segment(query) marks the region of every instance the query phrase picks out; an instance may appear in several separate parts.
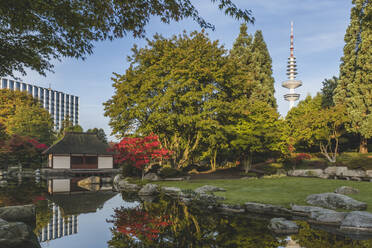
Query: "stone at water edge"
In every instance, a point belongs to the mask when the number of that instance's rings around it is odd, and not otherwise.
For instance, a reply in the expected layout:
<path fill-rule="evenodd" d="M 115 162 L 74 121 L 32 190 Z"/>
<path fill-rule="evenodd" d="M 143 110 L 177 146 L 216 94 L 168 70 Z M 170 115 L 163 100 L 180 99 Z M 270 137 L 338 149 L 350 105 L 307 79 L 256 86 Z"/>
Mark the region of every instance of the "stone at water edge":
<path fill-rule="evenodd" d="M 372 232 L 372 214 L 368 212 L 360 211 L 354 211 L 349 213 L 348 213 L 344 220 L 342 222 L 340 228 L 340 230 L 347 232 Z"/>
<path fill-rule="evenodd" d="M 181 189 L 176 187 L 162 187 L 161 189 L 164 193 L 168 195 L 177 196 L 181 194 Z"/>
<path fill-rule="evenodd" d="M 350 210 L 364 210 L 368 207 L 366 203 L 355 200 L 350 197 L 341 194 L 331 193 L 324 193 L 322 194 L 317 194 L 309 195 L 306 199 L 307 203 L 312 205 L 324 207 L 334 209 L 340 208 Z"/>
<path fill-rule="evenodd" d="M 334 193 L 346 195 L 351 194 L 358 194 L 359 192 L 359 190 L 348 186 L 340 186 L 342 187 L 337 188 Z"/>
<path fill-rule="evenodd" d="M 29 226 L 22 222 L 10 222 L 10 223 L 0 219 L 0 247 L 14 248 L 18 247 L 31 248 L 39 248 L 41 247 L 38 241 L 36 236 L 33 232 Z"/>
<path fill-rule="evenodd" d="M 201 194 L 202 193 L 213 192 L 224 191 L 222 192 L 227 191 L 223 188 L 209 185 L 205 185 L 203 186 L 198 188 L 194 190 L 197 193 Z"/>
<path fill-rule="evenodd" d="M 0 210 L 0 218 L 3 219 L 8 222 L 24 222 L 30 224 L 34 224 L 36 220 L 36 216 L 35 207 L 34 205 L 25 205 L 21 206 L 15 206 L 1 207 Z"/>
<path fill-rule="evenodd" d="M 277 234 L 294 234 L 298 233 L 299 228 L 297 224 L 295 222 L 287 220 L 283 218 L 272 218 L 268 227 L 271 231 L 272 231 Z"/>
<path fill-rule="evenodd" d="M 150 196 L 155 195 L 159 193 L 158 186 L 154 184 L 149 184 L 151 183 L 144 185 L 138 193 L 139 195 L 144 196 Z"/>

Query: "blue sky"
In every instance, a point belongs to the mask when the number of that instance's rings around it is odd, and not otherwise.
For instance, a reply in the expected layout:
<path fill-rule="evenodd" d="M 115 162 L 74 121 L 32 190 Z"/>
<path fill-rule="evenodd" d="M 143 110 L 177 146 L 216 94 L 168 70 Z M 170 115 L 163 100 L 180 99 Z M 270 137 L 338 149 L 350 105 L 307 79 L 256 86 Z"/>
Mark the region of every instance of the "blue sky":
<path fill-rule="evenodd" d="M 340 60 L 344 44 L 344 36 L 349 20 L 351 6 L 351 0 L 233 0 L 241 8 L 251 9 L 256 20 L 254 25 L 248 25 L 248 32 L 253 33 L 258 29 L 262 30 L 266 42 L 273 61 L 273 75 L 275 79 L 275 94 L 278 104 L 278 110 L 284 117 L 290 104 L 283 100 L 283 96 L 288 90 L 281 87 L 281 82 L 286 80 L 286 62 L 289 55 L 289 43 L 290 21 L 294 20 L 295 50 L 299 74 L 297 78 L 303 81 L 303 86 L 295 90 L 301 94 L 300 100 L 308 94 L 315 95 L 321 88 L 323 79 L 338 75 Z M 104 128 L 107 134 L 112 133 L 108 124 L 109 120 L 103 116 L 104 111 L 102 103 L 108 100 L 114 93 L 111 78 L 114 72 L 123 74 L 128 66 L 126 57 L 131 54 L 130 50 L 135 43 L 141 48 L 147 43 L 142 39 L 135 39 L 129 36 L 112 42 L 108 41 L 95 43 L 94 54 L 87 57 L 85 61 L 67 58 L 55 63 L 55 73 L 48 73 L 46 77 L 41 76 L 34 72 L 28 70 L 28 75 L 20 78 L 25 82 L 47 87 L 51 84 L 52 88 L 61 91 L 80 96 L 80 124 L 86 129 L 96 127 Z M 224 14 L 208 0 L 193 0 L 202 17 L 216 26 L 216 31 L 207 30 L 211 39 L 219 41 L 229 50 L 239 32 L 240 22 Z M 189 18 L 179 23 L 163 24 L 156 18 L 152 18 L 146 29 L 148 38 L 157 33 L 167 37 L 187 31 L 200 30 L 199 26 Z"/>

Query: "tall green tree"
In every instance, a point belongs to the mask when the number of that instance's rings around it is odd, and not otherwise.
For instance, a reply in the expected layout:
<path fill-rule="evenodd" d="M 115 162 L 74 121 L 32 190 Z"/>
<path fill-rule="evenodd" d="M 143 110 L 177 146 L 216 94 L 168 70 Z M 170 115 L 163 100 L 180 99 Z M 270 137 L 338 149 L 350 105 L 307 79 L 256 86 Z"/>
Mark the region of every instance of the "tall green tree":
<path fill-rule="evenodd" d="M 145 28 L 152 16 L 159 16 L 162 23 L 169 23 L 173 21 L 179 21 L 186 18 L 191 18 L 203 28 L 210 28 L 215 29 L 213 25 L 204 20 L 190 0 L 92 0 L 20 0 L 16 1 L 0 1 L 0 8 L 0 62 L 0 76 L 13 75 L 16 70 L 25 75 L 27 67 L 43 75 L 54 68 L 50 60 L 59 59 L 63 57 L 84 58 L 93 52 L 93 45 L 95 41 L 106 40 L 111 40 L 125 36 L 130 32 L 135 37 L 143 37 Z M 226 14 L 250 23 L 254 21 L 250 10 L 240 9 L 230 0 L 210 0 L 215 4 Z"/>
<path fill-rule="evenodd" d="M 335 92 L 334 100 L 336 104 L 345 104 L 346 108 L 346 112 L 350 121 L 347 126 L 349 131 L 359 134 L 361 138 L 360 147 L 360 153 L 368 153 L 367 140 L 372 137 L 372 2 L 368 0 L 352 0 L 353 6 L 351 10 L 351 19 L 345 35 L 344 55 L 341 59 L 340 72 L 340 79 Z"/>
<path fill-rule="evenodd" d="M 91 133 L 95 133 L 97 136 L 103 143 L 107 143 L 107 137 L 103 129 L 101 128 L 92 128 L 94 129 L 89 129 L 85 132 Z"/>
<path fill-rule="evenodd" d="M 339 79 L 336 77 L 334 76 L 330 79 L 326 79 L 322 82 L 323 86 L 321 90 L 322 96 L 322 107 L 324 108 L 329 107 L 333 107 L 335 104 L 333 99 L 336 87 L 337 87 Z"/>
<path fill-rule="evenodd" d="M 32 106 L 24 105 L 17 106 L 15 111 L 14 116 L 7 121 L 8 131 L 10 135 L 16 134 L 20 136 L 25 136 L 33 138 L 42 143 L 50 145 L 54 139 L 53 120 L 51 116 L 48 111 L 42 108 L 38 105 L 30 105 Z"/>
<path fill-rule="evenodd" d="M 277 108 L 276 100 L 274 96 L 275 91 L 274 86 L 274 79 L 272 75 L 272 60 L 263 37 L 262 31 L 258 29 L 255 33 L 252 45 L 252 56 L 254 77 L 254 81 L 255 85 L 252 97 L 252 100 L 257 100 L 262 101 L 267 103 L 274 108 Z"/>
<path fill-rule="evenodd" d="M 83 132 L 83 128 L 79 125 L 74 125 L 72 121 L 70 116 L 68 115 L 66 115 L 63 120 L 62 123 L 61 127 L 58 132 L 57 136 L 57 140 L 59 140 L 63 138 L 66 132 Z"/>
<path fill-rule="evenodd" d="M 247 33 L 247 24 L 241 24 L 239 36 L 236 39 L 230 52 L 230 58 L 234 68 L 235 74 L 232 80 L 239 88 L 237 89 L 244 93 L 252 101 L 262 101 L 275 108 L 277 107 L 274 95 L 274 79 L 272 76 L 272 61 L 262 34 L 262 31 L 258 30 L 253 37 Z M 243 90 L 239 87 L 244 87 Z"/>
<path fill-rule="evenodd" d="M 174 165 L 179 167 L 187 165 L 192 159 L 199 148 L 203 132 L 207 129 L 219 124 L 220 112 L 233 113 L 226 97 L 232 94 L 227 88 L 227 76 L 229 72 L 227 64 L 226 50 L 218 44 L 218 40 L 211 42 L 204 32 L 194 32 L 189 35 L 185 34 L 178 36 L 174 36 L 169 39 L 156 35 L 153 40 L 148 40 L 148 46 L 139 50 L 136 46 L 132 49 L 133 54 L 130 58 L 131 64 L 124 75 L 115 74 L 114 80 L 115 94 L 105 105 L 105 115 L 110 117 L 110 125 L 113 129 L 113 133 L 121 137 L 132 133 L 146 135 L 153 133 L 158 134 L 165 148 L 174 151 L 172 160 Z"/>

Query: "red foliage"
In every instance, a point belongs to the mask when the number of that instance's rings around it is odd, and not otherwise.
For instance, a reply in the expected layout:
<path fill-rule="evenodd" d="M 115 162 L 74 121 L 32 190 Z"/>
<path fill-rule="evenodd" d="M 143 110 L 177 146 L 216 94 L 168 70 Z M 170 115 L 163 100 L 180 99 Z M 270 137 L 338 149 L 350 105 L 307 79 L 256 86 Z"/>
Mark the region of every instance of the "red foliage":
<path fill-rule="evenodd" d="M 295 159 L 296 163 L 298 163 L 304 160 L 307 160 L 311 158 L 311 155 L 306 153 L 300 153 L 296 155 Z"/>
<path fill-rule="evenodd" d="M 123 207 L 118 209 L 114 209 L 115 213 L 113 216 L 114 220 L 108 222 L 114 223 L 114 228 L 121 233 L 130 237 L 145 238 L 149 240 L 156 239 L 161 231 L 168 226 L 172 224 L 171 223 L 168 216 L 151 216 L 146 212 L 139 208 L 133 209 L 126 209 Z"/>
<path fill-rule="evenodd" d="M 33 147 L 39 150 L 44 150 L 48 149 L 48 146 L 42 143 L 41 143 L 34 139 L 28 139 L 27 142 L 33 145 Z"/>
<path fill-rule="evenodd" d="M 158 136 L 154 135 L 148 135 L 150 136 L 136 138 L 128 137 L 123 138 L 118 144 L 115 144 L 112 150 L 115 152 L 115 163 L 120 164 L 124 162 L 129 162 L 135 167 L 141 169 L 146 165 L 147 165 L 151 162 L 159 161 L 160 160 L 169 158 L 172 152 L 166 149 L 162 148 Z"/>

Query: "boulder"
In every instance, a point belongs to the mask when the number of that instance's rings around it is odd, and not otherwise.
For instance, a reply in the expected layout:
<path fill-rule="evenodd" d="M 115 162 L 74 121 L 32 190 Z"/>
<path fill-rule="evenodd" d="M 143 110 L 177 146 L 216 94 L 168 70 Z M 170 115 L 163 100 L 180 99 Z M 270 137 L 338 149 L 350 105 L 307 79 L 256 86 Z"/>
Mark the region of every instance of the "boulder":
<path fill-rule="evenodd" d="M 347 196 L 341 194 L 331 193 L 324 193 L 322 194 L 314 194 L 307 197 L 306 200 L 307 203 L 312 205 L 324 207 L 334 209 L 340 208 L 350 210 L 364 210 L 368 207 L 366 203 L 355 200 Z"/>
<path fill-rule="evenodd" d="M 141 190 L 137 193 L 141 196 L 150 196 L 155 195 L 159 193 L 158 186 L 154 184 L 149 184 L 151 183 L 147 184 L 141 188 Z"/>
<path fill-rule="evenodd" d="M 212 192 L 223 191 L 227 191 L 223 188 L 222 188 L 214 186 L 209 185 L 205 185 L 203 186 L 196 189 L 195 188 L 195 192 L 201 194 L 201 193 Z"/>
<path fill-rule="evenodd" d="M 287 216 L 291 215 L 291 212 L 287 209 L 281 206 L 272 205 L 270 204 L 266 204 L 251 202 L 247 202 L 244 204 L 246 211 L 247 212 L 248 212 L 260 214 L 278 216 Z"/>
<path fill-rule="evenodd" d="M 329 175 L 332 176 L 341 176 L 349 169 L 346 167 L 330 166 L 331 167 L 327 167 L 324 171 L 324 173 Z"/>
<path fill-rule="evenodd" d="M 302 170 L 298 169 L 300 170 L 292 170 L 288 172 L 288 176 L 306 177 L 322 177 L 323 175 L 324 174 L 322 169 L 306 169 Z"/>
<path fill-rule="evenodd" d="M 334 193 L 346 195 L 351 194 L 358 194 L 359 192 L 359 190 L 348 186 L 340 186 L 342 187 L 337 188 Z"/>
<path fill-rule="evenodd" d="M 35 225 L 36 219 L 35 205 L 24 205 L 22 206 L 15 206 L 1 207 L 0 210 L 0 218 L 3 219 L 8 222 L 24 222 L 31 225 Z"/>
<path fill-rule="evenodd" d="M 139 185 L 135 184 L 129 183 L 127 179 L 122 179 L 124 178 L 120 175 L 118 175 L 114 177 L 113 186 L 116 191 L 133 192 L 138 192 L 141 188 Z"/>
<path fill-rule="evenodd" d="M 350 178 L 357 177 L 355 178 L 365 177 L 367 176 L 365 171 L 363 170 L 347 170 L 343 172 L 343 176 L 348 177 L 352 177 Z"/>
<path fill-rule="evenodd" d="M 372 170 L 366 170 L 365 172 L 367 177 L 372 178 Z"/>
<path fill-rule="evenodd" d="M 301 216 L 311 217 L 312 215 L 313 217 L 316 215 L 312 213 L 324 213 L 330 211 L 335 212 L 335 211 L 327 209 L 321 208 L 323 207 L 308 206 L 292 205 L 291 207 L 293 214 Z"/>
<path fill-rule="evenodd" d="M 197 195 L 196 199 L 204 201 L 212 202 L 214 203 L 218 201 L 222 201 L 225 200 L 225 197 L 219 196 L 217 196 L 213 194 L 201 193 L 202 194 L 198 194 L 198 197 Z"/>
<path fill-rule="evenodd" d="M 0 247 L 13 248 L 19 248 L 23 247 L 32 248 L 39 248 L 41 247 L 35 235 L 29 226 L 22 222 L 12 222 L 10 223 L 0 219 Z"/>
<path fill-rule="evenodd" d="M 368 212 L 360 211 L 354 211 L 349 213 L 348 213 L 345 218 L 342 222 L 340 228 L 340 230 L 347 232 L 372 232 L 372 214 Z"/>
<path fill-rule="evenodd" d="M 158 181 L 162 179 L 155 173 L 147 173 L 144 177 L 144 179 L 152 181 Z"/>
<path fill-rule="evenodd" d="M 225 204 L 221 204 L 221 206 L 219 208 L 220 211 L 227 213 L 243 213 L 245 212 L 245 208 L 240 205 L 236 204 L 236 205 Z"/>
<path fill-rule="evenodd" d="M 317 212 L 312 212 L 310 216 L 313 222 L 317 222 L 318 224 L 331 225 L 340 225 L 341 223 L 344 219 L 347 214 L 346 212 L 338 212 L 331 210 L 327 210 L 329 211 Z"/>
<path fill-rule="evenodd" d="M 174 187 L 162 187 L 161 189 L 164 193 L 165 194 L 171 196 L 178 196 L 182 193 L 180 188 Z"/>
<path fill-rule="evenodd" d="M 295 222 L 287 220 L 283 218 L 272 218 L 268 227 L 271 231 L 272 231 L 277 234 L 294 234 L 298 233 L 299 228 L 297 224 Z"/>

